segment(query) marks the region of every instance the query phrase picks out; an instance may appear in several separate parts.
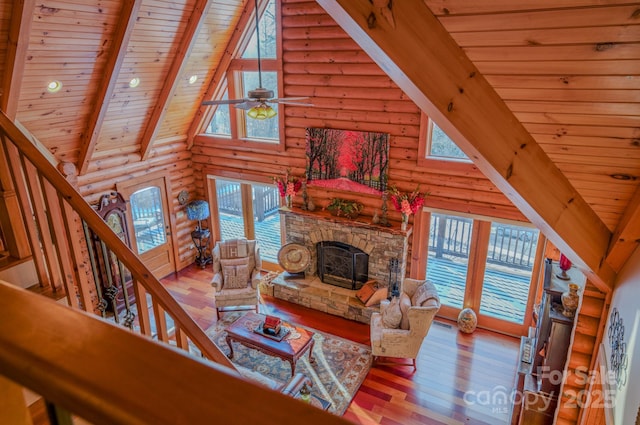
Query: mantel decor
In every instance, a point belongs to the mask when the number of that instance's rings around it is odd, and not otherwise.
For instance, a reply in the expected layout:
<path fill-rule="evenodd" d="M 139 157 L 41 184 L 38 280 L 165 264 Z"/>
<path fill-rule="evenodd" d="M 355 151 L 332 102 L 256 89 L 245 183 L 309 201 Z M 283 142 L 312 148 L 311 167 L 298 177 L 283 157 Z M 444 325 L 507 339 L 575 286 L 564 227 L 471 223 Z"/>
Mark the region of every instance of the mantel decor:
<path fill-rule="evenodd" d="M 277 185 L 280 196 L 285 199 L 285 208 L 290 210 L 292 207 L 292 202 L 293 198 L 298 192 L 301 189 L 303 181 L 299 178 L 292 175 L 290 169 L 287 169 L 284 177 L 273 177 L 274 182 Z"/>
<path fill-rule="evenodd" d="M 340 217 L 344 217 L 354 219 L 358 217 L 363 208 L 362 204 L 354 200 L 349 200 L 338 198 L 333 198 L 329 204 L 326 208 L 332 215 Z"/>

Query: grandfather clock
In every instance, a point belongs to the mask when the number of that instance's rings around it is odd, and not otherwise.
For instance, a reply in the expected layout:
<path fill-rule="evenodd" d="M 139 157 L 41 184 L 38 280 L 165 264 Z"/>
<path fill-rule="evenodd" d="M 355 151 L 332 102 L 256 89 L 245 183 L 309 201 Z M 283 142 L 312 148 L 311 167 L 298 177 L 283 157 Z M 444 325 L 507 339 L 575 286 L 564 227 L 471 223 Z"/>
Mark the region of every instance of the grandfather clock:
<path fill-rule="evenodd" d="M 135 294 L 130 273 L 118 259 L 114 253 L 110 251 L 95 233 L 89 229 L 90 240 L 89 249 L 94 271 L 94 277 L 99 298 L 99 308 L 105 316 L 107 311 L 113 311 L 116 322 L 120 321 L 120 313 L 126 309 L 123 319 L 125 326 L 132 326 L 135 315 L 131 310 L 131 306 L 135 304 Z M 127 246 L 131 247 L 126 217 L 126 202 L 119 192 L 111 192 L 100 197 L 98 204 L 93 207 L 96 211 Z"/>

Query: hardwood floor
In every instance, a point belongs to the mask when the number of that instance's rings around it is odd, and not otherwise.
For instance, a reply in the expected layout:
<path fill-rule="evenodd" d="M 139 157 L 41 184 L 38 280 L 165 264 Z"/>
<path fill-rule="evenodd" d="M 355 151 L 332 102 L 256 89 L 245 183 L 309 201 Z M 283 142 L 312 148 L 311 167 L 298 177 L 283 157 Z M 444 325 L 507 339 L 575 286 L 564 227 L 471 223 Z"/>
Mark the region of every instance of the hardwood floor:
<path fill-rule="evenodd" d="M 519 344 L 518 339 L 478 329 L 471 335 L 459 333 L 454 322 L 438 320 L 432 327 L 424 342 L 418 360 L 418 370 L 414 374 L 412 367 L 374 365 L 344 416 L 349 421 L 359 424 L 481 424 L 494 425 L 508 423 L 510 412 L 509 398 L 514 388 Z M 212 274 L 209 268 L 205 270 L 192 266 L 161 280 L 204 330 L 217 321 L 213 305 L 213 289 L 209 283 Z M 370 344 L 368 325 L 351 321 L 270 297 L 264 297 L 265 302 L 260 308 L 262 313 L 274 314 L 286 320 L 346 338 L 364 344 Z"/>

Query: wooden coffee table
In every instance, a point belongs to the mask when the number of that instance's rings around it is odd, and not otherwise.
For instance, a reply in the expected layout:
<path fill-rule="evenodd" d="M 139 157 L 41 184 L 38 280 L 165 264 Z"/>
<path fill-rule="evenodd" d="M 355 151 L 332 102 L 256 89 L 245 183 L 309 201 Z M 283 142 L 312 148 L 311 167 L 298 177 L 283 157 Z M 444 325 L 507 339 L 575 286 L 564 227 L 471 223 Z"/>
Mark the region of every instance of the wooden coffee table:
<path fill-rule="evenodd" d="M 296 362 L 308 349 L 310 362 L 314 362 L 313 354 L 314 338 L 313 340 L 314 333 L 306 329 L 287 323 L 283 322 L 282 327 L 288 328 L 290 332 L 280 342 L 256 332 L 255 329 L 259 327 L 264 321 L 265 315 L 249 312 L 229 326 L 226 330 L 227 334 L 226 341 L 230 349 L 229 358 L 233 358 L 233 349 L 232 342 L 235 341 L 243 345 L 260 351 L 266 354 L 278 357 L 290 363 L 292 376 L 295 376 Z"/>

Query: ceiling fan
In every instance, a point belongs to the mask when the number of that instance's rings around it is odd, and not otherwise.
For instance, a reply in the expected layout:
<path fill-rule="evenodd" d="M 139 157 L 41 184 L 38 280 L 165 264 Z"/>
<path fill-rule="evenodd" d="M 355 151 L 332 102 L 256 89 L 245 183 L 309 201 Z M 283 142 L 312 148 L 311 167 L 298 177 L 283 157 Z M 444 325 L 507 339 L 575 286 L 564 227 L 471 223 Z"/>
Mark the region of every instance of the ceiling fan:
<path fill-rule="evenodd" d="M 247 110 L 247 115 L 251 118 L 261 120 L 275 117 L 277 113 L 274 108 L 269 104 L 273 103 L 312 106 L 309 102 L 303 102 L 310 99 L 307 97 L 274 98 L 274 91 L 267 89 L 262 86 L 261 58 L 259 28 L 258 0 L 255 0 L 255 10 L 256 32 L 258 69 L 258 87 L 248 91 L 247 97 L 240 99 L 218 100 L 203 101 L 201 105 L 228 105 L 232 104 L 235 108 L 240 109 Z"/>

